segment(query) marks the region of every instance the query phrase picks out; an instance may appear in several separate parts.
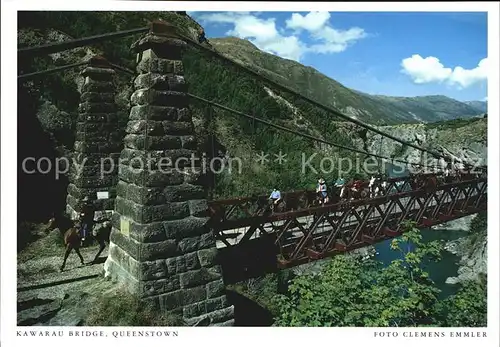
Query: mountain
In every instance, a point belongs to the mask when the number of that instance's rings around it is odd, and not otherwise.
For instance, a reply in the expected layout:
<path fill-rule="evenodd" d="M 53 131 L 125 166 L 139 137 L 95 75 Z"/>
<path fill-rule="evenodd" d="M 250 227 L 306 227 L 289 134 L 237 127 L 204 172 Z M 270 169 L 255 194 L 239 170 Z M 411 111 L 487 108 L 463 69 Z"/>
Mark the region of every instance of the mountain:
<path fill-rule="evenodd" d="M 488 104 L 487 101 L 467 101 L 464 103 L 479 110 L 483 113 L 487 113 L 487 108 Z"/>
<path fill-rule="evenodd" d="M 273 79 L 313 98 L 327 105 L 335 107 L 344 113 L 358 119 L 377 124 L 383 123 L 390 124 L 409 122 L 429 122 L 471 117 L 484 113 L 482 109 L 441 95 L 416 97 L 398 97 L 371 95 L 348 88 L 311 67 L 261 51 L 249 41 L 233 37 L 212 39 L 211 42 L 217 50 L 232 59 L 257 70 Z"/>

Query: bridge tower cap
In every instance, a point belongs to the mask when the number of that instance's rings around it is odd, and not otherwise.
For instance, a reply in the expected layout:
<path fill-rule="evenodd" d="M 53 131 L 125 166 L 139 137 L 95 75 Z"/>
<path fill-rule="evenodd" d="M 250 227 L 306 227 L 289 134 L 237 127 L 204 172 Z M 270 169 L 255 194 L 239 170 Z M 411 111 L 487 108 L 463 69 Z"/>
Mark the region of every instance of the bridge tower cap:
<path fill-rule="evenodd" d="M 103 67 L 107 68 L 111 67 L 111 66 L 107 60 L 102 56 L 98 56 L 91 57 L 89 61 L 89 66 L 96 67 Z"/>
<path fill-rule="evenodd" d="M 160 20 L 157 20 L 150 22 L 150 33 L 159 36 L 173 37 L 176 38 L 178 37 L 177 32 L 177 28 L 172 24 L 168 22 Z"/>

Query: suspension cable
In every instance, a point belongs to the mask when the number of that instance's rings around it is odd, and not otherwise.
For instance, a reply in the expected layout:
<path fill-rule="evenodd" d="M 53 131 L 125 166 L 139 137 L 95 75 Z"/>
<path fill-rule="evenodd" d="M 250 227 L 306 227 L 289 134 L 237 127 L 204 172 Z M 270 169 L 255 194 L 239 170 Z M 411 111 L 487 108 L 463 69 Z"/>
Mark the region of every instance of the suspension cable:
<path fill-rule="evenodd" d="M 41 76 L 48 74 L 66 70 L 69 69 L 85 65 L 89 63 L 88 59 L 87 61 L 61 66 L 55 68 L 39 71 L 24 74 L 18 76 L 18 80 L 20 81 Z M 108 61 L 109 65 L 116 70 L 132 75 L 136 75 L 133 71 L 129 69 L 112 63 Z"/>
<path fill-rule="evenodd" d="M 18 76 L 18 81 L 20 81 L 32 78 L 40 77 L 44 75 L 73 68 L 82 66 L 88 64 L 88 60 L 82 62 L 71 64 L 65 65 L 50 69 L 39 71 L 23 74 Z"/>
<path fill-rule="evenodd" d="M 203 98 L 189 93 L 187 93 L 188 96 L 194 99 L 221 109 L 234 114 L 245 117 L 254 121 L 262 123 L 274 128 L 315 141 L 316 142 L 320 142 L 331 146 L 343 149 L 365 155 L 387 160 L 391 162 L 397 162 L 413 166 L 430 167 L 432 168 L 443 169 L 438 166 L 429 165 L 413 163 L 406 161 L 383 156 L 366 152 L 362 150 L 341 145 L 307 134 L 276 124 L 270 122 L 254 116 L 253 115 L 249 115 Z"/>
<path fill-rule="evenodd" d="M 269 78 L 260 74 L 253 69 L 236 62 L 233 60 L 219 53 L 213 49 L 206 47 L 179 33 L 176 34 L 184 40 L 192 45 L 202 49 L 206 52 L 212 54 L 212 55 L 241 69 L 258 79 L 263 81 L 281 90 L 289 93 L 297 97 L 307 101 L 315 106 L 335 115 L 347 121 L 358 125 L 364 128 L 395 141 L 399 143 L 430 154 L 437 158 L 442 158 L 447 159 L 453 162 L 453 158 L 444 154 L 440 154 L 436 152 L 398 138 L 382 131 L 357 119 L 350 117 L 331 107 L 325 105 L 304 95 Z M 471 166 L 470 164 L 464 163 L 465 166 Z"/>
<path fill-rule="evenodd" d="M 433 151 L 395 137 L 359 120 L 350 117 L 331 107 L 327 106 L 300 93 L 289 87 L 284 86 L 279 83 L 268 78 L 248 67 L 238 63 L 214 50 L 204 46 L 179 33 L 177 34 L 188 43 L 202 49 L 216 57 L 237 67 L 258 79 L 263 81 L 281 90 L 307 101 L 317 107 L 322 109 L 350 122 L 383 136 L 405 145 L 431 154 L 437 158 L 445 158 L 454 161 L 454 159 L 446 155 Z M 29 56 L 33 57 L 40 55 L 58 52 L 108 40 L 111 39 L 124 37 L 149 31 L 149 27 L 138 28 L 97 35 L 77 39 L 31 47 L 18 48 L 18 57 Z M 34 77 L 83 65 L 88 62 L 81 62 L 47 70 L 20 75 L 18 79 L 22 80 L 27 78 Z M 360 151 L 356 149 L 346 147 L 346 149 L 372 156 L 408 164 L 412 165 L 423 166 L 420 164 L 415 164 L 400 160 L 396 160 Z M 111 64 L 114 68 L 133 75 L 133 71 Z M 329 143 L 319 139 L 314 140 L 342 148 L 342 146 Z M 224 108 L 224 106 L 213 103 L 213 105 L 220 108 Z M 293 132 L 295 131 L 283 127 L 285 131 Z M 230 112 L 240 112 L 230 109 L 225 109 Z M 202 100 L 201 98 L 191 95 L 193 97 Z M 267 122 L 262 120 L 255 119 L 261 122 Z M 206 102 L 211 103 L 210 101 L 203 99 Z M 270 123 L 267 125 L 277 126 Z M 471 165 L 465 163 L 466 167 Z M 240 115 L 248 116 L 242 113 Z"/>
<path fill-rule="evenodd" d="M 116 70 L 118 70 L 125 73 L 132 75 L 135 75 L 135 72 L 129 69 L 112 63 L 108 61 L 108 64 Z"/>
<path fill-rule="evenodd" d="M 124 37 L 149 31 L 150 27 L 141 27 L 143 28 L 138 28 L 91 36 L 61 42 L 29 47 L 18 48 L 18 57 L 31 57 L 54 53 L 84 46 L 95 43 L 101 42 L 112 39 Z"/>

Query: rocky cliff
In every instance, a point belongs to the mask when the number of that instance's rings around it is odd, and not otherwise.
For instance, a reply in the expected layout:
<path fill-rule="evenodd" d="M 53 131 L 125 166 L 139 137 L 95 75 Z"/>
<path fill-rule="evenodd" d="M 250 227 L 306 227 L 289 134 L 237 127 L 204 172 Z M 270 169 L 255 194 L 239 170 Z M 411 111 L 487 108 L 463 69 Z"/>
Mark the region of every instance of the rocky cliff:
<path fill-rule="evenodd" d="M 487 119 L 483 118 L 477 118 L 460 122 L 454 121 L 426 124 L 404 124 L 393 126 L 386 126 L 378 128 L 383 131 L 399 138 L 426 148 L 430 148 L 440 153 L 448 155 L 461 161 L 479 165 L 487 165 Z M 438 160 L 429 155 L 423 154 L 418 150 L 404 146 L 372 132 L 368 132 L 365 139 L 362 139 L 361 145 L 366 148 L 369 152 L 417 163 L 426 163 L 429 165 L 438 165 Z"/>
<path fill-rule="evenodd" d="M 479 280 L 482 276 L 487 274 L 487 216 L 484 214 L 479 214 L 472 216 L 463 218 L 446 224 L 441 226 L 436 226 L 436 228 L 446 228 L 456 230 L 464 230 L 468 231 L 468 235 L 459 239 L 447 242 L 445 248 L 448 251 L 460 257 L 459 266 L 456 276 L 449 277 L 446 282 L 452 284 L 460 283 L 472 280 Z"/>

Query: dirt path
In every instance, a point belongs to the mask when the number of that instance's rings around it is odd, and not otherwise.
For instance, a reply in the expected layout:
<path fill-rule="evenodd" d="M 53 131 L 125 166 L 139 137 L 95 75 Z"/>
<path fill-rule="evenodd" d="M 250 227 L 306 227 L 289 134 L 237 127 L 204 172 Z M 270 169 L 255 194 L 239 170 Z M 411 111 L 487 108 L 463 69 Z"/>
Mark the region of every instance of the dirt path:
<path fill-rule="evenodd" d="M 81 267 L 79 257 L 73 251 L 69 257 L 64 272 L 59 271 L 63 258 L 64 250 L 62 246 L 58 245 L 42 249 L 37 252 L 37 247 L 45 246 L 43 239 L 32 245 L 23 253 L 18 255 L 17 278 L 18 325 L 82 325 L 91 303 L 97 296 L 116 289 L 114 284 L 104 279 L 104 272 L 103 265 L 107 255 L 107 248 L 102 254 L 97 264 L 87 264 Z M 80 250 L 85 262 L 89 263 L 94 257 L 98 249 L 97 245 Z M 45 238 L 51 237 L 48 234 Z"/>

